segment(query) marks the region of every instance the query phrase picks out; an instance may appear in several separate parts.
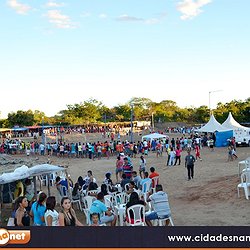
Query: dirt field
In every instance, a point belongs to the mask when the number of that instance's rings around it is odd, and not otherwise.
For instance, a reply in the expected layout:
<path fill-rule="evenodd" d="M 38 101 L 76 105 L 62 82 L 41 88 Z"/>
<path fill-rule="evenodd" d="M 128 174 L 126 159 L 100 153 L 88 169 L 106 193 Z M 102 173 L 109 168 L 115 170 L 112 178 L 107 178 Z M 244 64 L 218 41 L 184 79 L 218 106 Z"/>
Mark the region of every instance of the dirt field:
<path fill-rule="evenodd" d="M 182 152 L 182 165 L 171 167 L 166 166 L 166 152 L 158 159 L 154 153 L 150 153 L 147 158 L 147 170 L 153 165 L 160 174 L 160 183 L 163 184 L 165 190 L 168 194 L 173 218 L 175 225 L 180 226 L 246 226 L 250 224 L 249 209 L 249 201 L 245 199 L 243 191 L 241 189 L 241 197 L 237 198 L 237 186 L 239 182 L 238 171 L 238 162 L 245 159 L 250 156 L 250 148 L 237 148 L 238 160 L 231 162 L 227 162 L 227 148 L 215 148 L 215 152 L 210 152 L 208 148 L 202 148 L 201 153 L 202 161 L 197 161 L 195 165 L 195 176 L 193 180 L 187 182 L 187 172 L 184 166 L 184 159 L 186 152 Z M 93 161 L 89 159 L 74 159 L 51 157 L 52 164 L 68 166 L 71 177 L 75 182 L 80 175 L 84 177 L 88 170 L 92 170 L 95 177 L 99 185 L 103 181 L 105 173 L 109 171 L 113 173 L 112 178 L 115 182 L 115 157 L 112 157 L 108 160 L 105 158 Z M 67 141 L 83 142 L 86 139 L 87 141 L 102 140 L 98 135 L 86 135 L 85 139 L 82 135 L 72 136 L 66 138 Z M 132 159 L 134 170 L 138 171 L 139 163 L 139 156 L 135 159 Z M 39 161 L 47 161 L 47 157 L 43 157 L 39 156 Z M 84 216 L 79 213 L 79 219 L 83 222 Z M 175 138 L 181 135 L 173 135 Z M 52 191 L 55 192 L 55 188 L 52 187 Z"/>

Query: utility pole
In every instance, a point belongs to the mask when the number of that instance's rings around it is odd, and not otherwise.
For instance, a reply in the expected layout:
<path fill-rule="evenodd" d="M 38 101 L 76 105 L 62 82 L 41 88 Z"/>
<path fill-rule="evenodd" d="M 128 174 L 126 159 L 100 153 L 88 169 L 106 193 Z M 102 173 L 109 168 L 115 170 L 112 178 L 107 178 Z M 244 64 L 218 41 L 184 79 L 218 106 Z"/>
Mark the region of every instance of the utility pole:
<path fill-rule="evenodd" d="M 152 112 L 152 122 L 151 120 L 152 126 L 152 132 L 154 132 L 154 112 Z"/>
<path fill-rule="evenodd" d="M 44 117 L 42 117 L 42 143 L 45 147 L 45 134 L 44 131 L 45 133 L 44 128 Z"/>
<path fill-rule="evenodd" d="M 131 102 L 131 132 L 130 136 L 131 138 L 130 139 L 133 144 L 133 105 Z"/>

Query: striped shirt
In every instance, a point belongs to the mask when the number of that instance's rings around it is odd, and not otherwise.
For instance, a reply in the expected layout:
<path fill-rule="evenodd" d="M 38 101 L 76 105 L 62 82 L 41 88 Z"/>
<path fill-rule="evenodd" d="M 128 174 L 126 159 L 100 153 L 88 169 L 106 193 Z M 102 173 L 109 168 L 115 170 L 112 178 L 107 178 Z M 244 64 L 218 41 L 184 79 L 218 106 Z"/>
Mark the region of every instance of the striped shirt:
<path fill-rule="evenodd" d="M 156 212 L 159 218 L 163 217 L 167 215 L 170 215 L 171 213 L 170 206 L 169 208 L 168 195 L 164 192 L 162 190 L 151 195 L 149 198 L 153 203 L 154 212 Z"/>
<path fill-rule="evenodd" d="M 133 168 L 132 164 L 128 162 L 126 165 L 123 165 L 123 169 L 122 167 L 124 173 L 126 176 L 126 178 L 131 179 L 132 175 Z"/>

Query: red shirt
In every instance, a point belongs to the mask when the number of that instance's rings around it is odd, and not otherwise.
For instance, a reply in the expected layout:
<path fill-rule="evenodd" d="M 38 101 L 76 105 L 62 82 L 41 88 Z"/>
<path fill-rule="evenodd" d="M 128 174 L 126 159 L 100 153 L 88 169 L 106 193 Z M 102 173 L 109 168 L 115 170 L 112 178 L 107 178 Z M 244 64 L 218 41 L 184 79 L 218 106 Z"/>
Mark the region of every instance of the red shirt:
<path fill-rule="evenodd" d="M 151 179 L 157 176 L 158 176 L 160 175 L 156 172 L 154 172 L 150 174 L 149 177 L 150 179 L 151 177 Z M 152 180 L 152 187 L 156 187 L 155 186 L 154 180 Z M 158 183 L 155 184 L 158 184 L 159 182 L 158 180 Z"/>

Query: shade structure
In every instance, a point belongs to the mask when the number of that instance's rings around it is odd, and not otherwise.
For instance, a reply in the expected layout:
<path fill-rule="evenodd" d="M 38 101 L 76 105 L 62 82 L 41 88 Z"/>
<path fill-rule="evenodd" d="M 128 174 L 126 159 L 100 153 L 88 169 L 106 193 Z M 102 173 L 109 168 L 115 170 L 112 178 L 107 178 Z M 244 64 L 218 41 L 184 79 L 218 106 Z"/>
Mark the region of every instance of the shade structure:
<path fill-rule="evenodd" d="M 31 177 L 42 175 L 58 172 L 66 170 L 62 167 L 57 166 L 48 164 L 40 164 L 42 165 L 38 165 L 31 167 L 30 168 L 24 165 L 16 169 L 12 172 L 8 173 L 4 173 L 1 175 L 0 176 L 0 184 L 4 184 L 11 183 L 15 181 L 25 179 Z"/>
<path fill-rule="evenodd" d="M 170 138 L 166 135 L 165 135 L 157 133 L 153 133 L 151 134 L 147 134 L 149 135 L 142 136 L 142 140 L 146 140 L 150 141 L 149 140 L 151 141 L 155 139 L 161 139 Z"/>
<path fill-rule="evenodd" d="M 4 132 L 11 131 L 11 129 L 7 128 L 0 128 L 0 132 Z"/>
<path fill-rule="evenodd" d="M 217 131 L 220 132 L 232 130 L 233 129 L 229 129 L 221 125 L 215 118 L 213 114 L 210 117 L 210 119 L 207 124 L 202 127 L 196 131 L 201 132 L 208 132 L 213 133 Z"/>
<path fill-rule="evenodd" d="M 57 166 L 49 164 L 40 164 L 42 165 L 37 165 L 30 168 L 29 167 L 29 172 L 30 176 L 35 176 L 44 175 L 57 172 L 64 171 L 66 170 L 62 167 Z"/>
<path fill-rule="evenodd" d="M 232 114 L 233 113 L 229 112 L 228 116 L 224 123 L 221 125 L 229 129 L 236 130 L 250 130 L 250 128 L 246 127 L 245 127 L 241 125 L 236 121 L 232 115 Z"/>
<path fill-rule="evenodd" d="M 24 165 L 20 167 L 15 169 L 13 172 L 7 173 L 3 173 L 0 177 L 0 184 L 5 184 L 14 182 L 18 180 L 25 179 L 29 177 L 30 177 L 29 170 L 30 169 L 26 166 Z"/>

